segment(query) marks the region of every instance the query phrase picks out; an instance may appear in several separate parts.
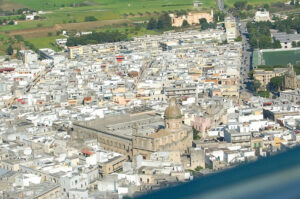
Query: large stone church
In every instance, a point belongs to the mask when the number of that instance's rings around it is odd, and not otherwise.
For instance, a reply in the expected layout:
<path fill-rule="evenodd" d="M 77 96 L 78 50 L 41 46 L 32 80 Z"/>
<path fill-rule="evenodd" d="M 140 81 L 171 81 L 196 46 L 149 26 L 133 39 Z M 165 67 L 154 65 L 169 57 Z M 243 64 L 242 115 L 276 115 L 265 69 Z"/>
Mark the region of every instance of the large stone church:
<path fill-rule="evenodd" d="M 283 82 L 283 88 L 284 90 L 288 90 L 290 89 L 295 90 L 299 88 L 300 88 L 300 80 L 298 76 L 297 77 L 295 70 L 294 72 L 294 68 L 292 64 L 288 64 L 288 70 L 284 77 Z"/>
<path fill-rule="evenodd" d="M 149 158 L 150 154 L 157 151 L 178 151 L 182 154 L 187 153 L 189 148 L 192 146 L 193 134 L 191 129 L 182 125 L 182 116 L 181 111 L 179 107 L 176 102 L 176 98 L 172 98 L 169 105 L 165 111 L 164 116 L 164 121 L 165 127 L 155 132 L 150 134 L 146 134 L 142 131 L 139 132 L 138 129 L 133 135 L 133 156 L 142 155 L 144 159 Z"/>
<path fill-rule="evenodd" d="M 135 112 L 117 116 L 115 115 L 96 120 L 79 122 L 74 121 L 70 132 L 74 140 L 78 139 L 81 140 L 97 139 L 101 147 L 102 147 L 106 150 L 113 151 L 125 155 L 128 160 L 132 160 L 137 155 L 142 155 L 145 159 L 149 157 L 151 153 L 159 151 L 178 151 L 182 154 L 188 151 L 188 148 L 192 146 L 193 133 L 191 128 L 182 124 L 183 118 L 179 107 L 175 99 L 170 99 L 170 103 L 164 114 L 164 121 L 152 109 L 151 111 Z"/>

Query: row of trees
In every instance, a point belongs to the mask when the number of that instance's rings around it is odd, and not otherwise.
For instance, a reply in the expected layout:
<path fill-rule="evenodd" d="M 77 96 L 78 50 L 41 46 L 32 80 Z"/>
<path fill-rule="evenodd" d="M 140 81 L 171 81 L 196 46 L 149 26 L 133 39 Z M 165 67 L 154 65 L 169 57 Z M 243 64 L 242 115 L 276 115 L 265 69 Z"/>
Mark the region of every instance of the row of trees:
<path fill-rule="evenodd" d="M 289 17 L 285 20 L 276 19 L 272 28 L 279 30 L 281 32 L 293 33 L 292 32 L 292 30 L 296 30 L 299 34 L 300 32 L 300 16 L 296 16 L 292 17 Z"/>
<path fill-rule="evenodd" d="M 299 0 L 291 0 L 290 5 L 295 5 L 297 8 L 299 5 Z"/>
<path fill-rule="evenodd" d="M 85 18 L 85 22 L 93 21 L 97 21 L 97 18 L 93 16 L 86 16 Z"/>
<path fill-rule="evenodd" d="M 206 19 L 204 18 L 203 18 L 199 20 L 201 26 L 201 30 L 214 29 L 218 26 L 216 24 L 212 22 L 208 23 Z"/>
<path fill-rule="evenodd" d="M 147 25 L 147 29 L 150 30 L 166 30 L 171 28 L 172 27 L 171 20 L 171 19 L 167 13 L 165 13 L 161 15 L 158 19 L 153 18 L 152 17 L 149 21 Z"/>
<path fill-rule="evenodd" d="M 129 12 L 131 13 L 125 13 L 124 12 L 123 17 L 133 16 L 131 17 L 139 15 L 140 16 L 145 16 L 156 15 L 156 16 L 161 14 L 161 13 L 165 14 L 166 13 L 174 13 L 178 16 L 182 15 L 186 15 L 188 12 L 192 11 L 191 9 L 187 9 L 187 10 L 182 9 L 180 10 L 170 10 L 166 11 L 166 10 L 160 12 L 158 11 L 153 11 L 152 13 L 149 11 L 144 12 L 146 13 L 139 12 L 135 13 Z"/>
<path fill-rule="evenodd" d="M 250 23 L 252 22 L 247 23 L 247 26 L 250 37 L 250 45 L 254 48 L 259 48 L 263 49 L 272 48 L 281 48 L 280 42 L 277 40 L 273 40 L 270 33 L 270 29 L 276 29 L 280 31 L 281 32 L 293 33 L 293 30 L 296 30 L 299 34 L 300 32 L 300 16 L 295 16 L 293 17 L 289 17 L 289 18 L 285 20 L 275 19 L 275 23 L 267 22 L 262 22 Z M 293 42 L 293 47 L 300 47 L 300 43 Z"/>
<path fill-rule="evenodd" d="M 270 22 L 259 22 L 253 23 L 249 22 L 247 23 L 247 27 L 249 34 L 250 38 L 249 42 L 252 47 L 255 48 L 267 49 L 274 48 L 281 48 L 281 46 L 280 41 L 276 40 L 273 40 L 271 36 L 270 30 L 272 27 L 272 23 Z"/>
<path fill-rule="evenodd" d="M 27 8 L 23 8 L 17 9 L 17 10 L 13 8 L 12 10 L 5 10 L 5 11 L 0 8 L 0 14 L 3 15 L 7 16 L 16 15 L 20 15 L 24 13 L 24 12 L 31 13 L 35 11 L 35 10 Z M 0 2 L 1 4 L 1 0 Z"/>
<path fill-rule="evenodd" d="M 300 40 L 299 42 L 293 41 L 292 43 L 292 47 L 295 48 L 296 47 L 300 47 Z"/>
<path fill-rule="evenodd" d="M 69 46 L 74 46 L 92 44 L 104 43 L 113 42 L 124 41 L 128 40 L 128 38 L 126 34 L 121 33 L 118 31 L 111 31 L 113 32 L 108 31 L 107 32 L 103 32 L 95 33 L 89 35 L 85 35 L 78 37 L 70 37 L 68 40 L 66 45 Z"/>

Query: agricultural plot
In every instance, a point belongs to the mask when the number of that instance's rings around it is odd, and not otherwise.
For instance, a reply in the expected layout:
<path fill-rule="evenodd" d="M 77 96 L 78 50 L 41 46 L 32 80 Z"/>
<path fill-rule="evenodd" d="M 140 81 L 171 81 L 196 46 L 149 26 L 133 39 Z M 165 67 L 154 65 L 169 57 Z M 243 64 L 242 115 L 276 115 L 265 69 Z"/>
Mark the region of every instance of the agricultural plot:
<path fill-rule="evenodd" d="M 288 2 L 285 0 L 245 0 L 249 3 L 248 4 L 256 5 L 260 5 L 273 3 L 280 2 Z M 233 6 L 235 2 L 242 1 L 240 0 L 224 0 L 224 3 L 230 6 Z"/>
<path fill-rule="evenodd" d="M 66 7 L 70 6 L 84 2 L 84 0 L 10 0 L 10 1 L 24 6 L 25 7 L 31 8 L 37 10 L 53 10 L 58 9 L 62 7 Z"/>

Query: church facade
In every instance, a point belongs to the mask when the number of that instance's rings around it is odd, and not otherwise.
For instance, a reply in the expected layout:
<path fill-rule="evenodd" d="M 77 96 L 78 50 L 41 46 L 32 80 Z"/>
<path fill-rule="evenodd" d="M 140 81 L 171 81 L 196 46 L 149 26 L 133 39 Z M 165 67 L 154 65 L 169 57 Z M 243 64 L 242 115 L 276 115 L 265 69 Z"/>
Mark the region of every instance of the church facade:
<path fill-rule="evenodd" d="M 283 88 L 284 90 L 288 90 L 290 89 L 295 90 L 299 88 L 300 88 L 300 80 L 297 76 L 295 70 L 294 72 L 294 68 L 292 64 L 288 64 L 288 70 L 286 74 L 284 75 L 283 82 Z"/>
<path fill-rule="evenodd" d="M 193 134 L 191 129 L 184 128 L 182 124 L 182 115 L 179 107 L 176 103 L 176 98 L 171 98 L 169 106 L 165 111 L 164 118 L 165 128 L 151 134 L 145 135 L 142 131 L 140 134 L 137 130 L 133 135 L 133 156 L 142 155 L 144 159 L 148 159 L 151 153 L 159 151 L 178 151 L 182 154 L 187 153 L 189 148 L 192 147 Z"/>

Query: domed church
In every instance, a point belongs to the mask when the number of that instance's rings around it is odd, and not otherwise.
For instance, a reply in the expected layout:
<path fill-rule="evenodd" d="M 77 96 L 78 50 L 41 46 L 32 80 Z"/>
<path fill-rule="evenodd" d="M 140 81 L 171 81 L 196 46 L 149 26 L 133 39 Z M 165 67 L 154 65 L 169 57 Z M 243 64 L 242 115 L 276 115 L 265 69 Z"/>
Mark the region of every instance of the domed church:
<path fill-rule="evenodd" d="M 151 134 L 146 135 L 142 133 L 133 133 L 133 156 L 142 155 L 144 159 L 148 159 L 151 153 L 159 151 L 180 151 L 181 154 L 187 153 L 192 144 L 193 136 L 192 129 L 186 126 L 182 125 L 183 117 L 179 106 L 176 102 L 176 98 L 171 98 L 168 106 L 164 114 L 164 118 L 165 128 L 157 131 Z"/>

